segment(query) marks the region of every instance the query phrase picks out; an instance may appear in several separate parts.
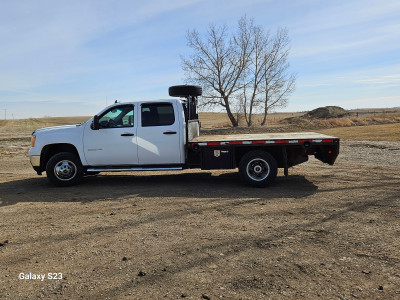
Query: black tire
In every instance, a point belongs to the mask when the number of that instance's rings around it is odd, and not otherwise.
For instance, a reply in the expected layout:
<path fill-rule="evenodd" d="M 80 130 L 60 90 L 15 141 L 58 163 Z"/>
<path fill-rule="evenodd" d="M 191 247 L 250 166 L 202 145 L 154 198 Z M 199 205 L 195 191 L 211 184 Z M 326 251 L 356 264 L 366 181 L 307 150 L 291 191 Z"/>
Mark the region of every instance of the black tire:
<path fill-rule="evenodd" d="M 275 179 L 277 175 L 277 163 L 273 156 L 268 153 L 264 151 L 259 150 L 255 150 L 245 154 L 240 161 L 239 166 L 239 175 L 246 185 L 256 187 L 265 187 L 272 183 Z"/>
<path fill-rule="evenodd" d="M 76 154 L 68 152 L 61 152 L 51 157 L 46 166 L 46 173 L 48 180 L 52 183 L 57 186 L 69 186 L 77 184 L 82 178 L 84 173 L 83 168 L 81 162 L 79 158 Z"/>
<path fill-rule="evenodd" d="M 193 85 L 176 85 L 178 86 L 173 86 L 169 87 L 169 95 L 173 97 L 178 97 L 197 96 L 201 96 L 202 94 L 202 88 L 201 86 Z"/>

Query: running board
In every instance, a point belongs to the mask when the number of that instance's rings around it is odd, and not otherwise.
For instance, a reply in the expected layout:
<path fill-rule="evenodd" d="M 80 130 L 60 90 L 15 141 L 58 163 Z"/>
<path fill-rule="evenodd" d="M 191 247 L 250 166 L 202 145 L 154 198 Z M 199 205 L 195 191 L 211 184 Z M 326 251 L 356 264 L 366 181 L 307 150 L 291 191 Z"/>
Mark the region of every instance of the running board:
<path fill-rule="evenodd" d="M 88 167 L 87 172 L 112 172 L 131 171 L 150 171 L 177 170 L 181 170 L 184 168 L 180 167 L 152 167 L 144 168 L 146 167 L 143 167 L 139 168 L 89 168 Z"/>

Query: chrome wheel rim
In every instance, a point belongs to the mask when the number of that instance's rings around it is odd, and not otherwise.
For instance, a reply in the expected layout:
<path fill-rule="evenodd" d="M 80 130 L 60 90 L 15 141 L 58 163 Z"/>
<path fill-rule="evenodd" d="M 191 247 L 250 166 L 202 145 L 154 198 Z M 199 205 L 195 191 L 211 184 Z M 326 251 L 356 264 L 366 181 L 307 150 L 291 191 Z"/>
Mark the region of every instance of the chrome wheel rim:
<path fill-rule="evenodd" d="M 248 163 L 246 168 L 247 174 L 252 180 L 257 181 L 262 181 L 264 180 L 268 177 L 270 173 L 270 169 L 269 165 L 265 160 L 260 158 L 257 158 L 252 160 Z"/>
<path fill-rule="evenodd" d="M 73 179 L 76 175 L 77 171 L 77 167 L 76 166 L 72 161 L 68 160 L 62 160 L 55 165 L 54 169 L 54 173 L 57 178 L 58 179 L 62 181 L 67 181 Z"/>

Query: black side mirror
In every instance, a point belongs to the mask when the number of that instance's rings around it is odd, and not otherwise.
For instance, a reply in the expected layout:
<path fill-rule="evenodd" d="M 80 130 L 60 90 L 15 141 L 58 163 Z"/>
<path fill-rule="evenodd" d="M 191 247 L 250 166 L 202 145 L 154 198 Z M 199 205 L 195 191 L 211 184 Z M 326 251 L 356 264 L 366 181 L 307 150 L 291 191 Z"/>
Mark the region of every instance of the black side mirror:
<path fill-rule="evenodd" d="M 99 119 L 98 115 L 95 115 L 93 118 L 92 129 L 95 130 L 99 130 Z"/>

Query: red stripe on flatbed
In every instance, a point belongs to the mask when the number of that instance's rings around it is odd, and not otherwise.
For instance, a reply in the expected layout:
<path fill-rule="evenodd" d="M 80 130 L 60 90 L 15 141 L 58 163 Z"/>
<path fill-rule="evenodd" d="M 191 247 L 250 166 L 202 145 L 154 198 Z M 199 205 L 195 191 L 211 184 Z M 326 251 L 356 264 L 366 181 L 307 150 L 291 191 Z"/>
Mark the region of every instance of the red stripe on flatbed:
<path fill-rule="evenodd" d="M 254 144 L 292 144 L 289 140 L 277 140 L 273 141 L 269 140 L 270 141 L 260 140 L 256 140 L 252 141 L 242 141 L 216 142 L 210 142 L 192 143 L 192 145 L 197 145 L 201 146 L 201 144 L 209 146 L 213 146 L 228 145 L 226 144 L 233 145 Z M 298 141 L 296 144 L 301 144 L 306 142 L 313 143 L 319 143 L 333 143 L 334 141 L 335 140 L 331 139 L 311 140 L 309 139 L 303 139 Z"/>

